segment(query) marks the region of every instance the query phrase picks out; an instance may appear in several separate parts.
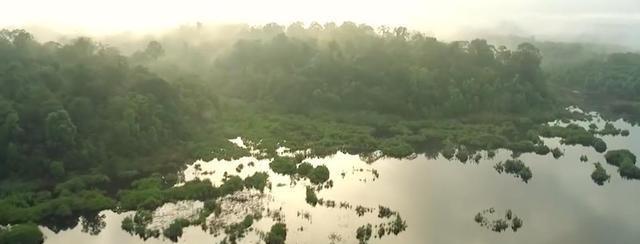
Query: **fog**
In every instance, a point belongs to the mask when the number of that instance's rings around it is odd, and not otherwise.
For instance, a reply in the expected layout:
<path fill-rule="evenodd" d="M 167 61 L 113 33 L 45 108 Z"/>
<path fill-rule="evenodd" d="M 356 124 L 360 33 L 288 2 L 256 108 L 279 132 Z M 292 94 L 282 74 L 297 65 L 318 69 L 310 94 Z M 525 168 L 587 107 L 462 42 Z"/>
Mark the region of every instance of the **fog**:
<path fill-rule="evenodd" d="M 350 21 L 372 25 L 403 26 L 430 34 L 442 39 L 449 40 L 462 38 L 513 35 L 528 37 L 534 37 L 538 40 L 572 41 L 616 44 L 636 48 L 640 48 L 640 0 L 523 0 L 519 1 L 505 0 L 486 0 L 482 1 L 462 0 L 421 0 L 369 1 L 360 0 L 348 1 L 331 0 L 317 1 L 285 0 L 263 1 L 250 0 L 224 1 L 213 0 L 157 1 L 150 0 L 132 1 L 119 0 L 107 1 L 68 0 L 54 1 L 25 0 L 21 1 L 5 1 L 2 5 L 6 11 L 0 17 L 0 28 L 24 28 L 35 33 L 39 39 L 54 39 L 64 34 L 76 34 L 102 36 L 123 33 L 147 34 L 198 22 L 209 24 L 230 24 L 245 23 L 251 25 L 261 25 L 273 22 L 285 25 L 298 21 L 308 24 L 314 21 L 322 23 Z"/>

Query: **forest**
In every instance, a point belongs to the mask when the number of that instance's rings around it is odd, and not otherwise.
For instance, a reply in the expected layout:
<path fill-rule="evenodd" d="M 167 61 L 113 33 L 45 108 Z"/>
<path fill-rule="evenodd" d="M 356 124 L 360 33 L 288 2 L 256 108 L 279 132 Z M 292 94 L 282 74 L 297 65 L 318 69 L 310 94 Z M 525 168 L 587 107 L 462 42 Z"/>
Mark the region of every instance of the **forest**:
<path fill-rule="evenodd" d="M 581 49 L 558 43 L 521 43 L 513 47 L 495 46 L 483 39 L 447 42 L 402 27 L 388 28 L 346 22 L 342 24 L 313 24 L 307 27 L 297 23 L 285 27 L 273 23 L 259 27 L 238 27 L 218 33 L 201 24 L 183 27 L 153 40 L 134 40 L 120 47 L 82 37 L 63 42 L 39 42 L 35 36 L 24 30 L 0 30 L 0 170 L 0 225 L 13 224 L 18 227 L 0 231 L 0 243 L 12 243 L 11 238 L 34 238 L 34 223 L 60 230 L 76 225 L 78 216 L 92 215 L 103 209 L 132 210 L 151 210 L 163 203 L 185 199 L 211 200 L 247 187 L 263 189 L 266 175 L 246 179 L 234 178 L 217 187 L 206 181 L 172 187 L 178 180 L 176 172 L 195 159 L 236 158 L 249 154 L 226 139 L 242 136 L 272 159 L 278 146 L 309 150 L 314 155 L 326 155 L 340 151 L 365 154 L 380 150 L 387 156 L 403 158 L 415 153 L 454 155 L 464 162 L 480 150 L 509 149 L 515 154 L 530 152 L 546 155 L 552 151 L 540 140 L 539 136 L 558 136 L 564 144 L 592 146 L 600 153 L 608 148 L 598 136 L 600 131 L 545 125 L 548 121 L 581 117 L 564 109 L 573 104 L 606 108 L 610 115 L 623 117 L 636 123 L 640 118 L 640 54 L 628 52 L 581 55 Z M 545 62 L 562 63 L 557 53 L 571 49 L 578 58 L 566 62 L 565 69 L 544 70 Z M 276 158 L 273 165 L 283 171 L 295 173 L 283 159 Z M 638 168 L 632 163 L 623 163 L 628 176 L 637 177 Z M 521 176 L 525 183 L 531 176 Z"/>

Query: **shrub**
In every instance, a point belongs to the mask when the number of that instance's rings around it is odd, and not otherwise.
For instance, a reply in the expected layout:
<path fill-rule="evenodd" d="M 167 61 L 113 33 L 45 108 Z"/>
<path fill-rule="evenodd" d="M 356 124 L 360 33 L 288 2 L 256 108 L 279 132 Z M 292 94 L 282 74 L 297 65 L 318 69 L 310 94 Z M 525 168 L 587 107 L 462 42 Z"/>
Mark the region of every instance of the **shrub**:
<path fill-rule="evenodd" d="M 253 176 L 246 177 L 244 181 L 247 188 L 253 188 L 258 190 L 263 193 L 265 187 L 266 187 L 268 179 L 268 174 L 264 172 L 257 172 L 252 175 Z"/>
<path fill-rule="evenodd" d="M 304 162 L 300 164 L 299 163 L 297 170 L 298 175 L 302 176 L 303 177 L 308 177 L 312 170 L 313 170 L 313 166 L 309 163 L 308 162 Z"/>
<path fill-rule="evenodd" d="M 296 165 L 294 161 L 292 159 L 283 157 L 276 157 L 269 165 L 272 170 L 276 173 L 287 175 L 294 175 L 296 172 Z"/>
<path fill-rule="evenodd" d="M 266 241 L 265 239 L 266 244 L 283 244 L 285 243 L 287 231 L 286 224 L 282 223 L 275 223 L 271 228 L 269 232 L 266 236 Z"/>
<path fill-rule="evenodd" d="M 594 163 L 595 168 L 592 174 L 591 175 L 592 180 L 597 184 L 599 185 L 603 185 L 606 180 L 607 182 L 610 178 L 610 174 L 609 176 L 606 171 L 599 162 L 598 163 Z"/>
<path fill-rule="evenodd" d="M 357 228 L 356 233 L 356 239 L 358 239 L 361 244 L 367 243 L 370 238 L 371 238 L 372 234 L 372 225 L 370 224 L 366 224 L 368 225 L 364 225 Z"/>
<path fill-rule="evenodd" d="M 636 162 L 636 157 L 633 153 L 626 149 L 622 149 L 618 150 L 611 150 L 606 153 L 605 156 L 607 163 L 619 167 L 625 163 L 635 164 Z"/>
<path fill-rule="evenodd" d="M 12 226 L 5 230 L 0 229 L 0 244 L 40 244 L 44 242 L 44 238 L 42 233 L 35 224 L 18 224 Z"/>
<path fill-rule="evenodd" d="M 182 236 L 183 232 L 183 228 L 188 226 L 189 225 L 189 221 L 185 219 L 180 218 L 175 220 L 174 220 L 167 228 L 163 230 L 163 235 L 167 238 L 174 242 L 177 242 L 178 238 Z"/>
<path fill-rule="evenodd" d="M 557 147 L 552 150 L 551 151 L 552 154 L 555 159 L 557 159 L 564 155 L 564 152 L 560 149 Z"/>
<path fill-rule="evenodd" d="M 311 183 L 316 184 L 321 184 L 327 181 L 330 177 L 330 173 L 328 168 L 324 165 L 320 165 L 320 166 L 315 167 L 311 172 L 309 176 Z"/>
<path fill-rule="evenodd" d="M 306 197 L 305 199 L 307 203 L 313 206 L 316 206 L 318 201 L 318 200 L 317 196 L 315 192 L 311 187 L 307 187 L 306 190 Z"/>

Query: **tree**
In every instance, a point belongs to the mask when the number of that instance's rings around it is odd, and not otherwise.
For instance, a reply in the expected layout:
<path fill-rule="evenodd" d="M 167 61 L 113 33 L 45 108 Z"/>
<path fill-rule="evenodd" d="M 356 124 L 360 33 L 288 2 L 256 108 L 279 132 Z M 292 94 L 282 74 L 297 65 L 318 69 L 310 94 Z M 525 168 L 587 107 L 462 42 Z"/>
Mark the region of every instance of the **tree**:
<path fill-rule="evenodd" d="M 54 178 L 59 179 L 63 178 L 65 175 L 65 171 L 64 164 L 60 161 L 54 161 L 50 163 L 50 165 L 49 169 L 51 174 Z"/>
<path fill-rule="evenodd" d="M 53 112 L 49 113 L 46 118 L 46 133 L 47 143 L 48 147 L 58 154 L 71 149 L 75 144 L 75 139 L 77 131 L 76 127 L 71 120 L 66 110 L 60 110 Z"/>
<path fill-rule="evenodd" d="M 321 165 L 316 167 L 311 172 L 309 176 L 310 181 L 314 184 L 321 184 L 327 181 L 330 177 L 330 173 L 328 169 L 325 165 Z"/>
<path fill-rule="evenodd" d="M 286 224 L 282 223 L 275 223 L 267 234 L 265 242 L 268 244 L 284 244 L 286 240 L 287 231 Z"/>

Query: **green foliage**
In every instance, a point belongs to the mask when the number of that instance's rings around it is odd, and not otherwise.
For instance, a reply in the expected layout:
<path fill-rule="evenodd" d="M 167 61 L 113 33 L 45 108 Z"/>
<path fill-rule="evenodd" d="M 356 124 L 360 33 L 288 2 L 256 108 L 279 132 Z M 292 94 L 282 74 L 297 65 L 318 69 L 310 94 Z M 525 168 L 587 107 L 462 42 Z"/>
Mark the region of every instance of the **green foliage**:
<path fill-rule="evenodd" d="M 592 145 L 594 148 L 598 153 L 602 153 L 606 151 L 607 150 L 607 146 L 605 142 L 601 139 L 600 138 L 596 138 L 595 140 L 594 138 L 593 145 Z"/>
<path fill-rule="evenodd" d="M 465 162 L 467 161 L 469 157 L 469 153 L 466 149 L 462 148 L 458 150 L 455 156 L 456 156 L 457 159 L 464 163 Z"/>
<path fill-rule="evenodd" d="M 7 229 L 0 228 L 0 244 L 40 244 L 44 242 L 44 236 L 35 224 L 19 224 L 17 225 L 13 225 Z"/>
<path fill-rule="evenodd" d="M 595 163 L 594 164 L 595 168 L 592 174 L 591 175 L 592 180 L 597 184 L 599 185 L 603 185 L 604 183 L 610 179 L 610 176 L 602 166 L 599 162 Z"/>
<path fill-rule="evenodd" d="M 314 168 L 309 174 L 309 180 L 314 184 L 321 184 L 327 181 L 330 177 L 330 173 L 328 168 L 324 165 L 319 165 Z"/>
<path fill-rule="evenodd" d="M 61 195 L 54 198 L 49 192 L 31 193 L 33 192 L 13 194 L 0 200 L 0 224 L 16 223 L 37 222 L 53 218 L 78 216 L 87 213 L 95 213 L 102 210 L 115 207 L 115 201 L 98 191 L 82 190 L 84 191 L 78 191 L 68 195 Z"/>
<path fill-rule="evenodd" d="M 621 177 L 628 179 L 633 179 L 640 180 L 640 168 L 633 164 L 629 163 L 623 163 L 619 168 L 618 170 Z"/>
<path fill-rule="evenodd" d="M 504 172 L 509 174 L 513 174 L 515 176 L 519 178 L 526 183 L 532 178 L 532 173 L 529 167 L 524 164 L 525 163 L 518 159 L 509 159 L 504 162 L 500 162 L 493 167 L 500 173 Z"/>
<path fill-rule="evenodd" d="M 603 135 L 609 135 L 616 136 L 621 134 L 622 130 L 615 127 L 612 123 L 608 122 L 606 122 L 604 128 L 596 133 Z"/>
<path fill-rule="evenodd" d="M 611 150 L 606 153 L 605 156 L 607 163 L 619 167 L 625 164 L 635 165 L 636 161 L 636 157 L 633 153 L 626 149 L 621 149 L 619 150 Z"/>
<path fill-rule="evenodd" d="M 307 177 L 310 175 L 314 168 L 313 167 L 310 163 L 306 162 L 302 162 L 302 163 L 298 165 L 297 170 L 297 174 L 302 177 Z"/>
<path fill-rule="evenodd" d="M 224 239 L 229 241 L 229 243 L 233 244 L 237 243 L 237 241 L 245 237 L 247 231 L 251 226 L 254 222 L 254 216 L 251 215 L 247 215 L 241 222 L 229 225 L 230 226 L 225 227 L 225 232 L 227 235 Z"/>
<path fill-rule="evenodd" d="M 467 160 L 471 152 L 483 149 L 509 148 L 517 153 L 534 151 L 543 154 L 550 150 L 538 139 L 538 134 L 563 137 L 563 143 L 589 145 L 603 153 L 607 144 L 584 129 L 571 126 L 562 129 L 547 127 L 540 129 L 538 125 L 551 120 L 558 110 L 541 70 L 542 52 L 530 43 L 523 43 L 513 50 L 493 46 L 482 40 L 445 43 L 419 33 L 411 34 L 404 28 L 376 32 L 369 26 L 346 22 L 340 26 L 301 29 L 297 33 L 274 31 L 279 25 L 237 31 L 242 38 L 226 49 L 218 49 L 206 44 L 177 49 L 159 41 L 152 41 L 128 58 L 116 49 L 82 37 L 63 43 L 39 43 L 28 33 L 21 30 L 0 30 L 0 169 L 0 180 L 29 181 L 27 190 L 1 188 L 0 223 L 40 222 L 46 219 L 75 216 L 82 213 L 118 207 L 122 210 L 152 209 L 166 202 L 193 199 L 212 201 L 221 196 L 249 187 L 263 190 L 268 179 L 266 175 L 257 173 L 245 179 L 233 176 L 217 187 L 206 181 L 194 181 L 172 188 L 175 181 L 153 173 L 177 171 L 186 160 L 220 158 L 229 159 L 250 155 L 248 150 L 234 145 L 225 139 L 241 136 L 274 161 L 269 164 L 273 171 L 284 175 L 308 177 L 313 184 L 326 183 L 330 174 L 326 167 L 301 164 L 304 155 L 294 158 L 276 157 L 275 150 L 282 145 L 297 151 L 310 149 L 312 155 L 321 156 L 337 152 L 366 153 L 380 149 L 387 156 L 403 157 L 422 152 L 434 155 L 440 150 L 445 158 Z M 610 70 L 595 69 L 603 73 L 594 84 L 616 84 L 597 88 L 634 97 L 636 55 L 618 54 L 598 64 L 622 70 L 622 80 Z M 619 170 L 630 176 L 636 174 L 636 166 L 623 164 Z M 523 180 L 531 177 L 528 167 L 516 171 Z M 139 225 L 132 219 L 122 226 L 134 230 Z M 283 236 L 268 239 L 271 244 L 285 242 Z M 622 106 L 622 110 L 635 111 L 633 106 Z M 207 53 L 220 53 L 213 60 Z M 160 235 L 144 232 L 143 236 Z"/>
<path fill-rule="evenodd" d="M 580 161 L 583 162 L 587 162 L 588 161 L 588 157 L 585 155 L 581 155 L 580 157 Z"/>
<path fill-rule="evenodd" d="M 166 202 L 173 202 L 183 200 L 205 200 L 217 197 L 221 194 L 228 194 L 243 188 L 244 183 L 242 179 L 234 179 L 227 185 L 228 181 L 218 188 L 214 187 L 209 180 L 195 180 L 187 182 L 183 185 L 178 187 L 170 187 L 162 183 L 160 178 L 156 176 L 141 179 L 132 183 L 132 189 L 124 190 L 118 192 L 120 208 L 125 210 L 146 209 L 154 209 Z"/>
<path fill-rule="evenodd" d="M 273 160 L 269 165 L 272 170 L 276 173 L 287 175 L 294 175 L 296 172 L 296 164 L 294 160 L 290 158 L 281 157 L 277 157 L 273 159 Z"/>
<path fill-rule="evenodd" d="M 415 151 L 411 145 L 403 140 L 396 139 L 394 140 L 385 140 L 381 145 L 381 149 L 384 155 L 386 155 L 397 158 L 401 158 L 406 157 L 410 155 Z"/>
<path fill-rule="evenodd" d="M 315 192 L 312 187 L 307 187 L 306 190 L 306 195 L 305 200 L 308 204 L 312 206 L 316 206 L 318 202 L 318 199 Z"/>
<path fill-rule="evenodd" d="M 145 240 L 152 237 L 158 238 L 161 233 L 157 230 L 151 230 L 146 227 L 152 222 L 153 218 L 152 212 L 148 210 L 139 210 L 134 214 L 133 218 L 130 216 L 124 218 L 121 224 L 121 228 L 129 233 L 133 235 L 137 235 Z"/>
<path fill-rule="evenodd" d="M 187 219 L 178 218 L 173 221 L 167 228 L 163 230 L 163 236 L 174 242 L 177 242 L 178 238 L 182 236 L 183 232 L 183 228 L 187 227 L 190 223 Z"/>
<path fill-rule="evenodd" d="M 271 228 L 269 232 L 267 233 L 265 242 L 268 244 L 284 244 L 286 240 L 287 230 L 286 224 L 282 223 L 275 223 Z"/>
<path fill-rule="evenodd" d="M 51 175 L 55 178 L 59 179 L 64 177 L 65 176 L 65 172 L 64 165 L 62 162 L 58 161 L 54 161 L 50 163 L 49 168 Z"/>
<path fill-rule="evenodd" d="M 546 126 L 541 129 L 540 134 L 546 137 L 561 137 L 561 143 L 569 145 L 573 145 L 592 146 L 596 151 L 601 152 L 606 151 L 606 143 L 601 139 L 594 136 L 594 132 L 590 132 L 582 127 L 578 125 L 574 124 L 570 124 L 566 127 L 556 126 Z"/>
<path fill-rule="evenodd" d="M 231 194 L 237 191 L 243 190 L 245 185 L 243 180 L 238 176 L 231 176 L 224 180 L 224 183 L 218 188 L 221 195 L 226 195 Z"/>
<path fill-rule="evenodd" d="M 256 172 L 251 176 L 247 177 L 244 179 L 245 185 L 247 188 L 253 188 L 263 192 L 265 187 L 267 186 L 268 176 L 268 174 L 264 172 Z"/>
<path fill-rule="evenodd" d="M 402 219 L 400 215 L 398 214 L 396 214 L 396 218 L 392 221 L 390 227 L 389 225 L 389 229 L 394 235 L 398 235 L 401 232 L 405 230 L 406 230 L 407 226 L 406 221 Z"/>
<path fill-rule="evenodd" d="M 564 152 L 559 148 L 557 147 L 553 149 L 552 148 L 551 152 L 554 158 L 557 159 L 563 156 L 564 154 Z"/>
<path fill-rule="evenodd" d="M 368 242 L 372 235 L 372 228 L 371 224 L 366 224 L 368 225 L 364 225 L 357 228 L 356 233 L 356 238 L 359 242 L 359 243 L 363 244 Z"/>
<path fill-rule="evenodd" d="M 445 159 L 450 160 L 454 157 L 455 153 L 455 148 L 454 148 L 450 146 L 446 146 L 441 152 L 442 155 Z"/>

